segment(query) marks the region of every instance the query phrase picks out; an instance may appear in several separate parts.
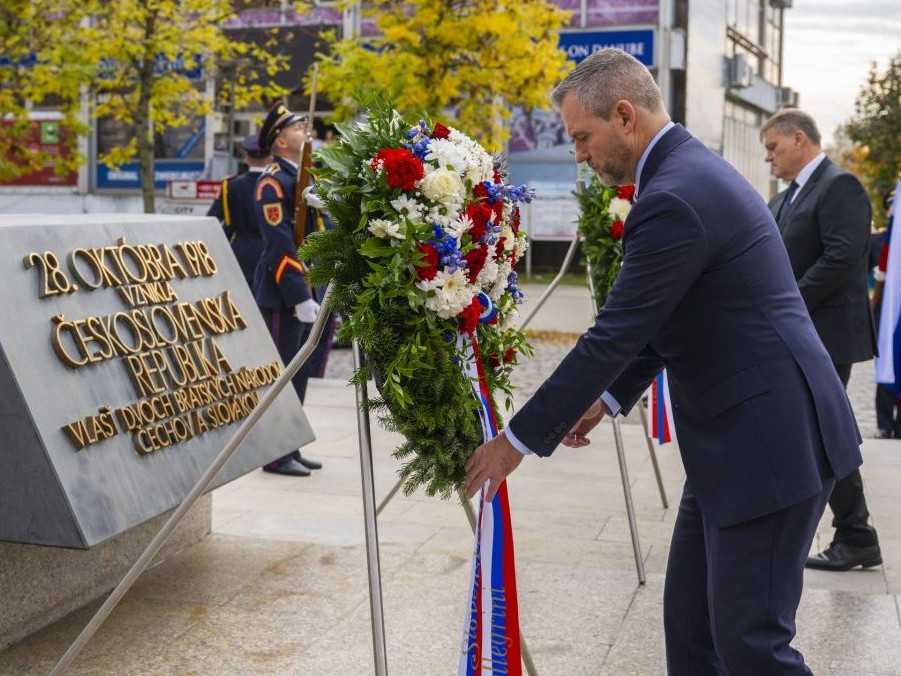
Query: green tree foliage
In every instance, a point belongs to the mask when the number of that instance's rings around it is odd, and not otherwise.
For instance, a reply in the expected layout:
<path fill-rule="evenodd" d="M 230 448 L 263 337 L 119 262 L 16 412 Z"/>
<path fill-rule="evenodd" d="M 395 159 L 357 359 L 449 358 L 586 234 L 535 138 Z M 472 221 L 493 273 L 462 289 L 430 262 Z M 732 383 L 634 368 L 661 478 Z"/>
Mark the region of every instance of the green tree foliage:
<path fill-rule="evenodd" d="M 253 62 L 255 67 L 233 67 L 221 95 L 237 108 L 283 95 L 284 91 L 271 83 L 274 75 L 286 67 L 286 59 L 250 42 L 238 40 L 224 30 L 224 22 L 235 14 L 232 0 L 94 0 L 91 25 L 82 30 L 82 39 L 87 49 L 84 57 L 94 74 L 93 85 L 98 98 L 95 115 L 112 119 L 135 128 L 135 134 L 126 145 L 113 149 L 102 160 L 116 166 L 137 157 L 140 165 L 145 213 L 154 211 L 153 163 L 155 135 L 168 129 L 192 124 L 212 109 L 214 102 L 203 86 L 188 75 L 201 68 L 204 77 L 214 77 L 221 64 L 235 65 Z"/>
<path fill-rule="evenodd" d="M 847 137 L 858 147 L 854 152 L 855 164 L 864 172 L 862 178 L 870 194 L 877 222 L 884 222 L 883 196 L 894 187 L 901 176 L 901 51 L 889 61 L 885 71 L 880 71 L 876 64 L 872 65 L 867 81 L 857 98 L 855 116 L 843 127 Z"/>
<path fill-rule="evenodd" d="M 85 5 L 67 0 L 5 0 L 0 5 L 0 181 L 10 180 L 37 170 L 53 159 L 60 175 L 75 170 L 82 159 L 76 152 L 77 135 L 85 130 L 79 119 L 80 93 L 87 74 L 81 64 L 79 42 L 70 38 L 78 33 L 79 27 L 86 15 Z M 62 140 L 68 145 L 68 152 L 63 158 L 51 157 L 28 144 L 30 133 L 29 106 L 52 105 L 61 111 L 63 118 L 60 123 Z"/>

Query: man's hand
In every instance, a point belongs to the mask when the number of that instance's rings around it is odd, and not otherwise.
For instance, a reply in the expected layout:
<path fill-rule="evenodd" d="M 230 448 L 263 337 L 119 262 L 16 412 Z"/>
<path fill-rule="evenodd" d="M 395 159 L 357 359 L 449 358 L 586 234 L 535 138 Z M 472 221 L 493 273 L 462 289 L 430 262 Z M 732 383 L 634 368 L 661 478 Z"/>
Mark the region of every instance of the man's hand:
<path fill-rule="evenodd" d="M 491 480 L 486 495 L 488 502 L 492 500 L 503 480 L 518 467 L 523 458 L 522 454 L 510 444 L 505 435 L 502 433 L 495 438 L 477 448 L 466 464 L 466 475 L 464 491 L 467 496 L 471 498 L 487 480 Z"/>
<path fill-rule="evenodd" d="M 603 402 L 599 400 L 592 405 L 583 415 L 562 440 L 563 445 L 574 448 L 587 446 L 590 442 L 589 438 L 586 436 L 593 428 L 599 424 L 607 412 L 606 406 Z"/>
<path fill-rule="evenodd" d="M 298 320 L 305 323 L 312 323 L 315 321 L 320 310 L 320 306 L 314 299 L 309 299 L 295 306 L 295 314 Z"/>

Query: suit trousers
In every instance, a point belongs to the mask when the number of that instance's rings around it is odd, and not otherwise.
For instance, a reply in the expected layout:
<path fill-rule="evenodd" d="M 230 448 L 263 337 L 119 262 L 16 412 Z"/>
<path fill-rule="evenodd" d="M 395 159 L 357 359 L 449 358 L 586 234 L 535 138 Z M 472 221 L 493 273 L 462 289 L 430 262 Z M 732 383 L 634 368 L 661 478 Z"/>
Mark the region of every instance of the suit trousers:
<path fill-rule="evenodd" d="M 897 395 L 892 387 L 878 382 L 876 387 L 875 404 L 878 430 L 891 433 L 896 438 L 901 438 L 901 406 Z"/>
<path fill-rule="evenodd" d="M 836 481 L 835 487 L 828 503 L 834 515 L 832 526 L 836 529 L 834 541 L 857 547 L 868 547 L 878 545 L 876 530 L 868 524 L 869 514 L 864 493 L 863 481 L 858 468 L 847 476 Z M 847 388 L 852 366 L 851 364 L 836 364 L 835 367 L 843 384 Z"/>
<path fill-rule="evenodd" d="M 706 517 L 686 482 L 675 525 L 667 567 L 664 595 L 664 618 L 668 676 L 777 676 L 811 674 L 801 654 L 789 645 L 795 634 L 795 616 L 802 592 L 804 566 L 815 532 L 834 482 L 826 477 L 822 493 L 785 509 L 730 527 L 719 528 Z M 824 457 L 821 473 L 829 477 Z"/>

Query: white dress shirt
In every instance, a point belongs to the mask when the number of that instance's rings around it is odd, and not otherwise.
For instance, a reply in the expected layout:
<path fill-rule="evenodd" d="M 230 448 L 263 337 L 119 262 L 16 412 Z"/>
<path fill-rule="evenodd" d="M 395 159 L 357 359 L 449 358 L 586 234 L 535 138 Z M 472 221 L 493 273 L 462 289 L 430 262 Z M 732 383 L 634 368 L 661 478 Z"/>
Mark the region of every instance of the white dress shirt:
<path fill-rule="evenodd" d="M 803 167 L 795 178 L 794 181 L 798 186 L 793 195 L 790 203 L 793 203 L 796 198 L 815 171 L 826 157 L 825 152 L 821 152 Z"/>

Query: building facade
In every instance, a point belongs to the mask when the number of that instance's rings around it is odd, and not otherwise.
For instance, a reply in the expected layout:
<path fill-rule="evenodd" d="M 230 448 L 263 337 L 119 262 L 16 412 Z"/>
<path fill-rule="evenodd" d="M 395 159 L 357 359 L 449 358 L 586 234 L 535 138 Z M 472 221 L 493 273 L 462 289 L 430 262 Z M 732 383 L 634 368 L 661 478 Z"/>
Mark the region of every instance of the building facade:
<path fill-rule="evenodd" d="M 658 81 L 672 115 L 715 152 L 722 154 L 767 198 L 775 188 L 765 164 L 758 134 L 763 121 L 781 106 L 797 103 L 797 96 L 782 83 L 782 53 L 784 14 L 792 0 L 553 0 L 572 14 L 570 22 L 560 33 L 560 46 L 575 63 L 604 46 L 620 46 L 647 65 Z M 92 124 L 92 132 L 84 142 L 85 166 L 61 184 L 47 172 L 0 188 L 0 212 L 46 210 L 49 204 L 62 211 L 140 211 L 138 165 L 126 165 L 113 169 L 99 161 L 104 151 L 127 140 L 130 130 L 101 119 Z M 156 183 L 161 192 L 158 210 L 170 213 L 199 213 L 205 206 L 164 198 L 166 185 L 172 180 L 216 179 L 235 170 L 234 147 L 243 136 L 255 132 L 261 110 L 220 110 L 183 128 L 169 130 L 157 140 Z M 244 39 L 268 40 L 274 30 L 291 66 L 282 84 L 296 90 L 290 103 L 302 109 L 307 105 L 297 89 L 301 73 L 311 64 L 322 31 L 369 33 L 375 28 L 362 22 L 354 8 L 342 11 L 333 0 L 317 0 L 307 12 L 299 15 L 288 0 L 274 6 L 271 2 L 242 0 L 243 9 L 226 27 Z M 508 153 L 512 180 L 533 184 L 542 193 L 573 206 L 569 195 L 577 175 L 570 144 L 558 115 L 549 107 L 544 110 L 514 110 Z M 539 218 L 548 231 L 534 230 L 536 238 L 572 238 L 571 214 L 561 213 L 560 218 Z M 213 94 L 216 82 L 197 71 L 196 86 Z M 37 111 L 43 130 L 53 118 L 53 111 Z"/>

